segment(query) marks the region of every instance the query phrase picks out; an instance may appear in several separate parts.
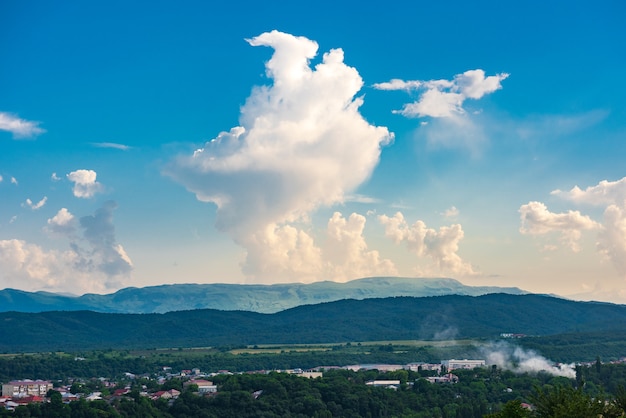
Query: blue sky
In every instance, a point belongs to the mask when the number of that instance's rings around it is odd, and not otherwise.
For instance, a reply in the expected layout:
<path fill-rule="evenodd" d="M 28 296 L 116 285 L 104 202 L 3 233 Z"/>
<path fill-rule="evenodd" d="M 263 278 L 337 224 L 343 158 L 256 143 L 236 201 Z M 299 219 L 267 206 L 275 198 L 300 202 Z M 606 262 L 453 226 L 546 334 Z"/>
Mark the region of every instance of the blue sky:
<path fill-rule="evenodd" d="M 469 285 L 515 286 L 531 291 L 626 303 L 626 108 L 624 104 L 626 64 L 626 7 L 619 1 L 509 4 L 505 2 L 402 2 L 379 4 L 316 2 L 314 7 L 290 2 L 238 2 L 216 5 L 205 2 L 25 2 L 9 0 L 0 4 L 0 287 L 67 292 L 110 292 L 122 287 L 175 283 L 265 283 L 328 280 L 344 281 L 367 276 L 453 277 Z"/>

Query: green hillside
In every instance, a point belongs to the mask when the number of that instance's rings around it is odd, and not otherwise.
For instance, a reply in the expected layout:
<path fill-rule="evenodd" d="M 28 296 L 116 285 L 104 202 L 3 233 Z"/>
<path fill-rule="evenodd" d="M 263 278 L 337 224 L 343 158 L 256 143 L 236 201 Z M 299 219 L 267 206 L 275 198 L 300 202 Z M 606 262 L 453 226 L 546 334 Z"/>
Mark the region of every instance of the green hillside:
<path fill-rule="evenodd" d="M 541 336 L 587 332 L 616 332 L 626 330 L 626 306 L 603 303 L 575 302 L 547 296 L 490 294 L 476 297 L 456 295 L 420 298 L 401 297 L 380 299 L 348 300 L 296 307 L 273 314 L 264 314 L 241 311 L 197 310 L 172 312 L 163 314 L 110 314 L 85 311 L 66 312 L 23 313 L 9 312 L 0 314 L 0 352 L 10 352 L 126 348 L 233 346 L 261 344 L 292 344 L 421 339 L 428 340 L 462 338 L 496 338 L 502 332 Z"/>

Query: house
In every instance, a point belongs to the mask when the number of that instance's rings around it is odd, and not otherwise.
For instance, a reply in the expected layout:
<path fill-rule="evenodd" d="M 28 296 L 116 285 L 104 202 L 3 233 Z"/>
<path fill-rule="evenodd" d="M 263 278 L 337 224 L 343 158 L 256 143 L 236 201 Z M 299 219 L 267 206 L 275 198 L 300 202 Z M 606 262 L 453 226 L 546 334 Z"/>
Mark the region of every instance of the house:
<path fill-rule="evenodd" d="M 171 399 L 172 397 L 171 393 L 170 393 L 167 391 L 158 391 L 151 395 L 151 399 L 153 400 L 162 399 Z"/>
<path fill-rule="evenodd" d="M 216 393 L 217 391 L 217 386 L 211 381 L 197 379 L 193 379 L 184 383 L 184 387 L 188 387 L 190 385 L 197 385 L 199 394 Z"/>
<path fill-rule="evenodd" d="M 14 380 L 2 385 L 2 395 L 12 397 L 41 396 L 45 396 L 49 390 L 53 388 L 52 382 L 40 380 L 28 380 Z"/>

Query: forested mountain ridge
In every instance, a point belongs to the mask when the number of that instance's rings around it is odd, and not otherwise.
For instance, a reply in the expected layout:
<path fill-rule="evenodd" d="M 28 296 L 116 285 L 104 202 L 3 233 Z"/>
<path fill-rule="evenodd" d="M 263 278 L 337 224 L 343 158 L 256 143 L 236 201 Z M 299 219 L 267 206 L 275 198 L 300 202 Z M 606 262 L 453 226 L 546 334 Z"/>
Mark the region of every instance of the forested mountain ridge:
<path fill-rule="evenodd" d="M 428 340 L 462 338 L 495 338 L 502 333 L 517 333 L 529 335 L 551 335 L 578 332 L 626 332 L 626 306 L 605 303 L 577 302 L 541 295 L 490 294 L 476 297 L 455 295 L 419 298 L 404 297 L 358 300 L 347 300 L 302 306 L 271 314 L 240 311 L 199 310 L 181 311 L 159 314 L 110 314 L 87 311 L 30 313 L 0 312 L 0 352 L 9 352 L 101 349 L 110 347 L 123 348 L 190 347 L 267 344 L 290 344 L 401 340 Z"/>
<path fill-rule="evenodd" d="M 0 290 L 0 312 L 16 311 L 21 312 L 69 311 L 84 310 L 111 313 L 158 313 L 194 309 L 242 310 L 266 313 L 274 313 L 297 306 L 348 299 L 381 298 L 399 296 L 419 297 L 449 295 L 454 294 L 476 296 L 491 293 L 525 294 L 521 289 L 483 286 L 466 286 L 456 280 L 447 278 L 423 278 L 377 277 L 353 280 L 345 283 L 326 281 L 307 284 L 299 283 L 266 285 L 218 284 L 182 284 L 154 286 L 139 288 L 125 288 L 107 295 L 87 294 L 80 296 L 69 296 L 46 292 L 28 292 L 12 289 Z"/>

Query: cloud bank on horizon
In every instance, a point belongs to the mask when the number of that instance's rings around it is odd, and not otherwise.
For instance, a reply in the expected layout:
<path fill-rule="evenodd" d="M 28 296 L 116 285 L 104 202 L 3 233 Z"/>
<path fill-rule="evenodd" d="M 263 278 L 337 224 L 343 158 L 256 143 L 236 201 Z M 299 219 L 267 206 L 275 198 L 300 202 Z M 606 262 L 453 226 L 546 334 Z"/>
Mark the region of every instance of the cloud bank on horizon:
<path fill-rule="evenodd" d="M 592 220 L 590 216 L 581 214 L 579 210 L 570 210 L 564 213 L 555 213 L 550 211 L 545 204 L 536 201 L 520 206 L 521 224 L 520 233 L 536 236 L 551 235 L 560 235 L 565 246 L 575 253 L 581 249 L 578 244 L 583 234 L 587 231 L 596 231 L 596 248 L 601 257 L 611 263 L 617 271 L 619 275 L 626 279 L 626 177 L 616 181 L 603 180 L 594 186 L 590 186 L 583 190 L 579 186 L 575 186 L 569 191 L 553 190 L 552 195 L 581 206 L 596 206 L 604 209 L 603 219 L 601 223 Z M 622 291 L 622 296 L 626 296 L 626 292 Z"/>

